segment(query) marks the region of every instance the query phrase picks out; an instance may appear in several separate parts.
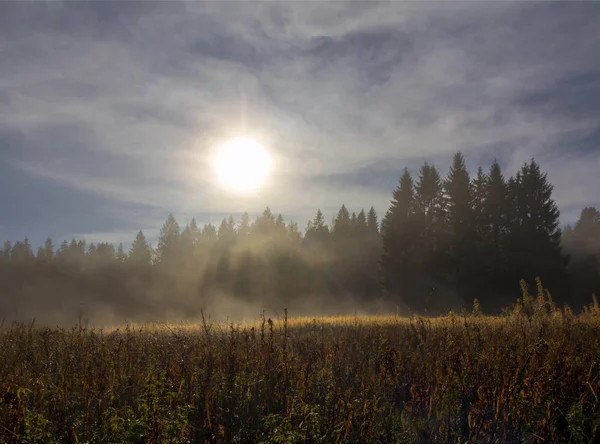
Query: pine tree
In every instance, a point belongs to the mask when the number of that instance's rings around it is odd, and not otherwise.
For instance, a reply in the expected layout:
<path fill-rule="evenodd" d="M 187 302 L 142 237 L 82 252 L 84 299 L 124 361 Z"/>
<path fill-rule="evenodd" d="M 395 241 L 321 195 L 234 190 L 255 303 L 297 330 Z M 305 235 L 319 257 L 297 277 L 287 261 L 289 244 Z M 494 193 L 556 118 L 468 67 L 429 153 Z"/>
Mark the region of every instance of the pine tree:
<path fill-rule="evenodd" d="M 329 229 L 325 222 L 324 216 L 320 209 L 318 209 L 317 213 L 312 221 L 308 222 L 305 237 L 305 241 L 310 245 L 323 245 L 327 243 L 329 236 Z"/>
<path fill-rule="evenodd" d="M 278 214 L 274 224 L 274 230 L 277 235 L 281 236 L 285 234 L 286 230 L 286 226 L 282 214 Z"/>
<path fill-rule="evenodd" d="M 415 265 L 414 258 L 416 244 L 415 240 L 418 238 L 419 226 L 413 180 L 406 167 L 398 185 L 394 191 L 390 206 L 382 222 L 382 240 L 383 252 L 380 262 L 380 281 L 389 296 L 399 299 L 414 308 L 422 308 L 418 298 L 422 298 L 421 289 L 415 283 L 415 279 L 418 269 Z"/>
<path fill-rule="evenodd" d="M 219 226 L 217 234 L 219 243 L 222 245 L 228 245 L 232 243 L 235 239 L 236 232 L 235 231 L 235 226 L 232 218 L 228 219 L 224 218 Z"/>
<path fill-rule="evenodd" d="M 368 235 L 367 218 L 364 209 L 361 209 L 356 218 L 355 227 L 354 225 L 354 230 L 358 237 L 365 237 Z"/>
<path fill-rule="evenodd" d="M 205 224 L 202 231 L 202 237 L 204 240 L 209 246 L 216 242 L 217 238 L 217 233 L 216 228 L 214 225 L 210 224 Z"/>
<path fill-rule="evenodd" d="M 342 205 L 336 217 L 333 222 L 332 227 L 332 237 L 337 243 L 342 242 L 348 238 L 351 231 L 352 224 L 350 214 L 345 205 Z"/>
<path fill-rule="evenodd" d="M 98 258 L 98 261 L 104 264 L 108 264 L 115 260 L 115 249 L 113 244 L 107 242 L 103 242 L 96 245 L 96 254 Z"/>
<path fill-rule="evenodd" d="M 489 242 L 494 249 L 498 252 L 502 247 L 502 240 L 508 229 L 509 203 L 508 186 L 502 174 L 501 168 L 495 159 L 490 168 L 486 184 L 485 195 L 485 199 L 483 203 L 484 211 L 490 237 Z"/>
<path fill-rule="evenodd" d="M 474 296 L 473 292 L 478 290 L 471 285 L 472 270 L 475 256 L 473 238 L 475 234 L 474 225 L 474 213 L 472 205 L 473 199 L 473 194 L 469 174 L 466 168 L 464 157 L 461 153 L 457 153 L 454 157 L 448 176 L 444 182 L 444 187 L 446 194 L 446 211 L 448 234 L 449 235 L 445 269 L 448 274 L 449 283 L 463 300 L 466 306 L 470 305 Z"/>
<path fill-rule="evenodd" d="M 444 182 L 444 186 L 447 197 L 447 216 L 450 232 L 454 236 L 462 236 L 467 232 L 471 231 L 474 223 L 472 206 L 473 194 L 469 174 L 466 168 L 464 157 L 461 153 L 457 153 L 454 157 L 448 176 Z"/>
<path fill-rule="evenodd" d="M 12 249 L 12 245 L 10 241 L 8 241 L 8 240 L 4 242 L 3 247 L 3 256 L 5 260 L 10 260 L 11 256 Z"/>
<path fill-rule="evenodd" d="M 37 259 L 42 262 L 47 263 L 51 263 L 54 259 L 54 248 L 52 239 L 49 236 L 46 240 L 44 246 L 39 247 Z"/>
<path fill-rule="evenodd" d="M 250 225 L 250 220 L 249 216 L 247 212 L 244 212 L 241 217 L 238 229 L 238 237 L 243 238 L 244 238 L 250 235 L 251 228 Z"/>
<path fill-rule="evenodd" d="M 367 227 L 369 232 L 373 235 L 379 235 L 379 228 L 378 217 L 376 212 L 373 206 L 371 206 L 367 216 Z"/>
<path fill-rule="evenodd" d="M 157 248 L 157 260 L 159 265 L 176 267 L 180 256 L 180 243 L 181 237 L 179 224 L 171 212 L 167 218 L 160 231 Z"/>
<path fill-rule="evenodd" d="M 559 211 L 552 197 L 553 186 L 547 181 L 547 174 L 541 172 L 538 164 L 533 160 L 524 165 L 514 178 L 510 179 L 510 201 L 513 208 L 510 218 L 510 234 L 507 241 L 508 255 L 508 262 L 511 266 L 512 272 L 512 281 L 524 278 L 530 283 L 538 276 L 550 290 L 556 289 L 560 294 L 565 291 L 564 286 L 567 279 L 566 268 L 568 259 L 562 254 L 561 239 L 561 231 L 559 227 Z"/>
<path fill-rule="evenodd" d="M 258 217 L 255 223 L 253 231 L 257 234 L 261 236 L 268 236 L 273 232 L 275 224 L 275 218 L 270 208 L 268 206 L 263 212 L 260 217 Z"/>
<path fill-rule="evenodd" d="M 419 286 L 423 292 L 424 306 L 438 305 L 440 301 L 431 299 L 438 296 L 434 290 L 443 283 L 443 259 L 442 248 L 444 244 L 446 231 L 445 223 L 443 185 L 439 173 L 435 167 L 425 162 L 420 169 L 419 176 L 415 188 L 415 214 L 417 218 L 418 227 L 415 228 L 414 241 L 417 246 L 413 255 L 412 260 L 415 265 L 421 272 Z"/>
<path fill-rule="evenodd" d="M 127 256 L 124 251 L 123 244 L 121 243 L 119 243 L 116 254 L 116 256 L 115 258 L 118 263 L 124 263 L 126 260 Z"/>
<path fill-rule="evenodd" d="M 489 226 L 485 209 L 486 209 L 486 204 L 488 183 L 488 177 L 484 174 L 482 166 L 477 169 L 477 174 L 472 183 L 473 199 L 474 223 L 474 230 L 481 240 L 488 238 L 488 234 Z"/>
<path fill-rule="evenodd" d="M 27 237 L 25 237 L 23 241 L 17 241 L 12 247 L 11 255 L 10 256 L 12 261 L 19 262 L 24 262 L 29 261 L 35 258 L 35 257 L 32 251 L 31 246 Z"/>
<path fill-rule="evenodd" d="M 201 234 L 201 233 L 197 224 L 195 217 L 193 217 L 189 225 L 190 235 L 192 245 L 196 245 L 199 241 Z"/>
<path fill-rule="evenodd" d="M 127 263 L 139 269 L 150 266 L 152 258 L 152 251 L 150 246 L 147 242 L 142 230 L 140 230 L 137 234 L 135 239 L 130 249 L 127 259 L 126 258 Z"/>
<path fill-rule="evenodd" d="M 426 162 L 420 169 L 419 176 L 415 189 L 416 193 L 416 202 L 417 210 L 423 219 L 423 224 L 426 230 L 432 233 L 437 225 L 441 215 L 443 196 L 442 192 L 443 190 L 441 178 L 435 166 L 430 165 Z"/>
<path fill-rule="evenodd" d="M 296 244 L 300 242 L 302 237 L 297 223 L 291 221 L 287 224 L 286 229 L 287 234 L 288 238 L 292 243 L 292 244 Z"/>

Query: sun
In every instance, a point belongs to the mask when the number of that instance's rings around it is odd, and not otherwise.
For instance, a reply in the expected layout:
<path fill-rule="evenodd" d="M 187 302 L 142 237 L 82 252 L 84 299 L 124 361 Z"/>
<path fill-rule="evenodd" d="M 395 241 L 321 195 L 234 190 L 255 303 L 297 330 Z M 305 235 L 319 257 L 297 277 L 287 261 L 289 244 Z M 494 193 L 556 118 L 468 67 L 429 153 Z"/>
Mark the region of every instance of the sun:
<path fill-rule="evenodd" d="M 218 179 L 221 185 L 236 193 L 250 193 L 255 191 L 261 187 L 266 181 L 271 170 L 272 160 L 265 148 L 259 144 L 256 140 L 249 138 L 242 137 L 225 142 L 217 151 L 215 156 L 213 165 Z"/>

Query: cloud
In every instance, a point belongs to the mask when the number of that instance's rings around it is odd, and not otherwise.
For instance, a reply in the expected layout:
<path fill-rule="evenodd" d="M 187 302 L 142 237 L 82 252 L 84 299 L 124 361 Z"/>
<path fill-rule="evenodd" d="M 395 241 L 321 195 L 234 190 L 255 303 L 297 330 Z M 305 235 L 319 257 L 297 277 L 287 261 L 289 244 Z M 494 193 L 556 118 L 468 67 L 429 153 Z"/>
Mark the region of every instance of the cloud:
<path fill-rule="evenodd" d="M 13 3 L 0 5 L 0 51 L 3 55 L 0 88 L 0 163 L 3 174 L 2 206 L 21 208 L 3 224 L 3 235 L 20 236 L 29 229 L 38 238 L 59 230 L 29 219 L 50 217 L 73 233 L 135 233 L 136 229 L 156 230 L 170 210 L 185 217 L 243 211 L 260 212 L 266 204 L 303 224 L 319 206 L 332 213 L 341 203 L 385 211 L 391 191 L 404 165 L 416 169 L 426 159 L 445 171 L 452 152 L 463 150 L 472 168 L 498 158 L 510 176 L 528 158 L 536 157 L 556 186 L 556 196 L 565 220 L 572 220 L 579 206 L 600 204 L 592 190 L 600 188 L 600 178 L 593 170 L 599 163 L 600 65 L 595 54 L 600 40 L 600 10 L 592 3 L 375 3 L 242 3 L 238 4 L 145 2 Z M 257 196 L 235 197 L 216 187 L 207 160 L 215 144 L 242 131 L 257 135 L 274 152 L 278 169 L 270 187 Z M 93 224 L 85 214 L 93 214 L 100 201 L 106 217 Z M 67 206 L 59 193 L 61 189 L 73 202 Z M 16 185 L 33 191 L 15 193 Z M 68 220 L 81 220 L 76 228 Z"/>

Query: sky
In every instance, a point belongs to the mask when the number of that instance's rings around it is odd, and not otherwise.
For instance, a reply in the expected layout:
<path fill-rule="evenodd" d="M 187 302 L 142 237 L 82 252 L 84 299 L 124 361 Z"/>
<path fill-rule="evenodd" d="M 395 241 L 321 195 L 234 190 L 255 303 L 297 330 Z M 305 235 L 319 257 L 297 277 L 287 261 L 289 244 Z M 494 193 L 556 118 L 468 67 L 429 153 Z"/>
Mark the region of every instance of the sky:
<path fill-rule="evenodd" d="M 398 2 L 390 3 L 328 2 L 52 2 L 0 2 L 0 239 L 18 240 L 27 236 L 35 246 L 51 235 L 57 245 L 61 239 L 83 238 L 89 241 L 130 242 L 140 228 L 153 240 L 169 211 L 184 225 L 194 216 L 201 223 L 218 223 L 225 214 L 259 213 L 267 206 L 303 227 L 320 207 L 329 220 L 343 202 L 354 212 L 372 205 L 383 215 L 404 166 L 416 172 L 423 160 L 435 164 L 445 175 L 453 152 L 462 151 L 472 172 L 498 159 L 508 177 L 534 156 L 553 184 L 562 224 L 576 220 L 582 206 L 600 206 L 600 2 Z M 274 162 L 269 184 L 253 195 L 236 195 L 216 184 L 209 160 L 216 146 L 241 134 L 256 138 L 272 153 Z"/>

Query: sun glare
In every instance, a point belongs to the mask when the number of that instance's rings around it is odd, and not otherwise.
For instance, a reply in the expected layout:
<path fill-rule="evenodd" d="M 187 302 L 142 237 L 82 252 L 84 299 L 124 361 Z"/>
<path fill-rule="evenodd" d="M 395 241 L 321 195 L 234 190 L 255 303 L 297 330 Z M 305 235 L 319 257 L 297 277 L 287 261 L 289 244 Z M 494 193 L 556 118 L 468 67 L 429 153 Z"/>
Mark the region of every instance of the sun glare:
<path fill-rule="evenodd" d="M 259 143 L 252 139 L 246 138 L 237 138 L 226 143 L 217 151 L 214 162 L 214 166 L 219 182 L 225 187 L 237 193 L 250 193 L 258 189 L 265 183 L 271 168 L 272 161 L 268 153 Z"/>

